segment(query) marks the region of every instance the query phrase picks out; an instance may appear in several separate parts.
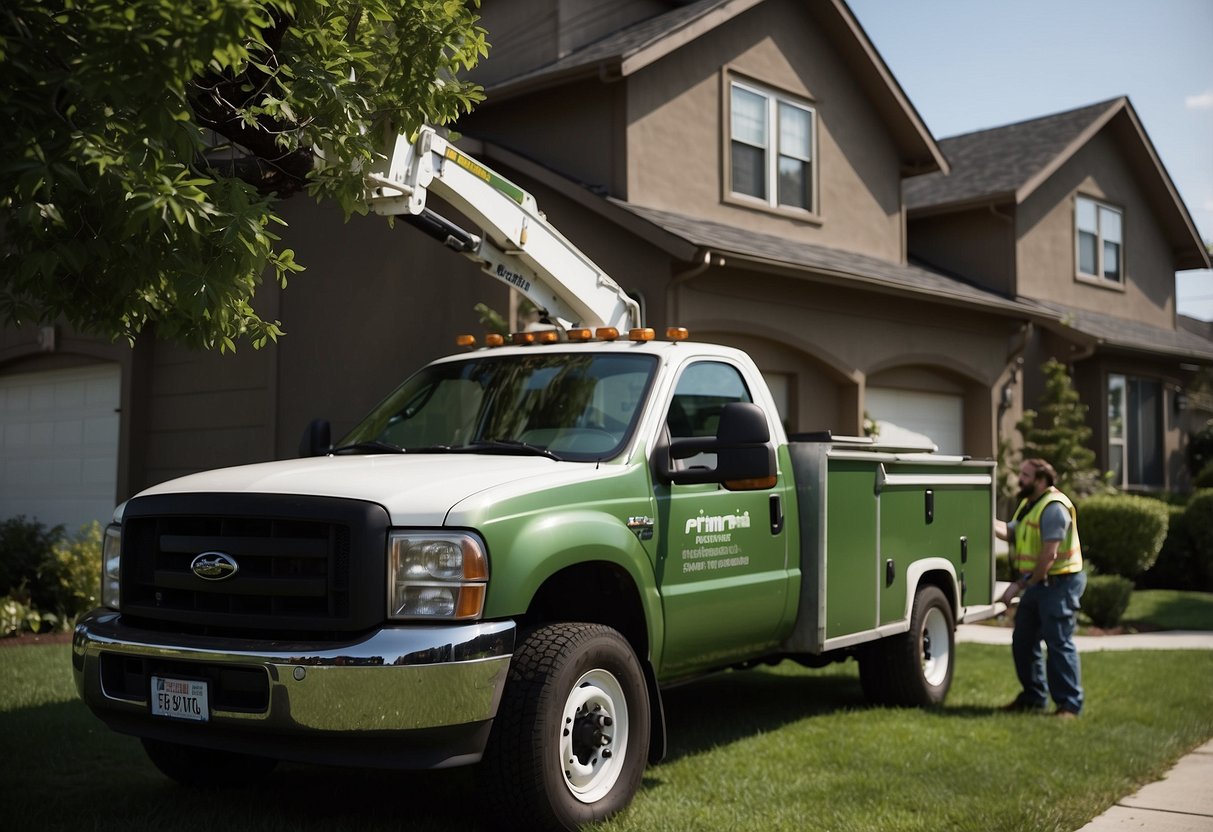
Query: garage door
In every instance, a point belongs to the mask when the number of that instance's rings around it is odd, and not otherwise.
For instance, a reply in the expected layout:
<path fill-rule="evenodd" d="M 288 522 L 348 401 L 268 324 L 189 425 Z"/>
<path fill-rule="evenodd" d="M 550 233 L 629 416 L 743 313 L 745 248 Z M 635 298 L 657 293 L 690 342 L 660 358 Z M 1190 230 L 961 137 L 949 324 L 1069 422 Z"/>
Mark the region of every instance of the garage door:
<path fill-rule="evenodd" d="M 120 367 L 108 364 L 75 369 L 0 376 L 0 520 L 23 514 L 51 526 L 62 523 L 73 533 L 80 525 L 93 520 L 108 522 L 115 503 L 118 450 Z"/>
<path fill-rule="evenodd" d="M 930 441 L 937 445 L 940 453 L 959 454 L 963 453 L 963 398 L 957 395 L 912 391 L 890 388 L 868 387 L 865 394 L 866 409 L 869 415 L 880 427 L 879 439 L 883 441 L 900 442 Z"/>

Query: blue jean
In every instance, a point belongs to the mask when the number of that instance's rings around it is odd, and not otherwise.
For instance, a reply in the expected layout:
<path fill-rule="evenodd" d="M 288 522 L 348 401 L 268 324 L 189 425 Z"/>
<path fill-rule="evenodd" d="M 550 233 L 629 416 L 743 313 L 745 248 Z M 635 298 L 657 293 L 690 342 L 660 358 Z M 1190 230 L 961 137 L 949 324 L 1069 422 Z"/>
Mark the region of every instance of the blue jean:
<path fill-rule="evenodd" d="M 1079 656 L 1073 639 L 1080 602 L 1087 580 L 1085 571 L 1065 576 L 1050 576 L 1047 584 L 1038 584 L 1027 588 L 1020 600 L 1016 614 L 1012 642 L 1012 651 L 1017 675 L 1023 689 L 1018 702 L 1027 707 L 1045 707 L 1050 696 L 1059 708 L 1077 713 L 1081 712 L 1083 701 Z M 1047 657 L 1042 661 L 1042 641 L 1047 649 Z"/>

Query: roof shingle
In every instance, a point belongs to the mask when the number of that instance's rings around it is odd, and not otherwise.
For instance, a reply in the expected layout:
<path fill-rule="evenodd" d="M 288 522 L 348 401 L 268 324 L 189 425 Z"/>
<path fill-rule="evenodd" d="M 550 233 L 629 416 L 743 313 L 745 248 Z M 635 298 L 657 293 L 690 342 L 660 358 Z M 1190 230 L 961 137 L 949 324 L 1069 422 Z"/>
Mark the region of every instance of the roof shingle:
<path fill-rule="evenodd" d="M 733 256 L 762 260 L 796 269 L 818 272 L 892 290 L 930 296 L 938 301 L 946 299 L 1019 315 L 1032 315 L 1035 310 L 1014 300 L 937 271 L 913 265 L 902 265 L 866 255 L 788 239 L 780 236 L 741 229 L 734 226 L 625 202 L 614 198 L 608 198 L 609 202 L 696 246 Z"/>
<path fill-rule="evenodd" d="M 1057 159 L 1084 131 L 1125 99 L 1117 98 L 1068 111 L 1007 125 L 942 139 L 938 143 L 951 167 L 951 174 L 933 173 L 907 179 L 904 184 L 904 200 L 908 210 L 948 205 L 999 196 L 1011 196 Z"/>

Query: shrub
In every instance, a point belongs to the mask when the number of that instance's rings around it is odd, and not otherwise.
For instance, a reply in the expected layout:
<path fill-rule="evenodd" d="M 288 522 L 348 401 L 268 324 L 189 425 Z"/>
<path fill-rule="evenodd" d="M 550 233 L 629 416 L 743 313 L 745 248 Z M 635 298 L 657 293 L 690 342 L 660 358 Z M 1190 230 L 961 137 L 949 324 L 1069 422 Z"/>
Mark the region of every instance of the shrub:
<path fill-rule="evenodd" d="M 47 559 L 53 545 L 63 534 L 63 526 L 56 526 L 48 529 L 43 523 L 20 515 L 0 522 L 0 596 L 31 593 L 37 582 L 38 573 Z"/>
<path fill-rule="evenodd" d="M 1191 543 L 1193 575 L 1196 585 L 1189 588 L 1213 591 L 1213 488 L 1198 491 L 1190 501 L 1185 511 L 1184 521 Z"/>
<path fill-rule="evenodd" d="M 12 597 L 0 599 L 0 637 L 6 637 L 18 634 L 23 631 L 40 632 L 42 628 L 42 617 L 38 612 L 19 600 Z"/>
<path fill-rule="evenodd" d="M 1081 600 L 1081 607 L 1095 626 L 1106 629 L 1117 626 L 1128 606 L 1134 585 L 1127 579 L 1118 575 L 1096 575 L 1090 577 Z"/>
<path fill-rule="evenodd" d="M 1146 497 L 1119 494 L 1091 496 L 1078 505 L 1079 531 L 1084 559 L 1088 559 L 1103 573 L 1134 579 L 1153 565 L 1163 544 L 1168 528 L 1168 507 L 1160 501 Z"/>
<path fill-rule="evenodd" d="M 1213 461 L 1209 461 L 1195 476 L 1193 480 L 1193 486 L 1198 489 L 1213 488 Z"/>
<path fill-rule="evenodd" d="M 1168 506 L 1169 522 L 1165 539 L 1153 566 L 1138 577 L 1138 585 L 1143 588 L 1164 589 L 1189 589 L 1193 588 L 1196 573 L 1193 555 L 1193 545 L 1186 521 L 1186 506 L 1180 505 Z"/>
<path fill-rule="evenodd" d="M 100 523 L 95 521 L 84 526 L 71 538 L 62 538 L 54 544 L 41 572 L 41 578 L 51 602 L 50 608 L 60 613 L 66 624 L 99 604 L 101 585 L 103 531 Z"/>
<path fill-rule="evenodd" d="M 48 529 L 43 523 L 20 516 L 0 523 L 0 597 L 4 606 L 0 621 L 5 636 L 22 629 L 37 632 L 58 626 L 69 626 L 77 616 L 96 605 L 100 595 L 102 532 L 100 524 L 95 522 L 83 527 L 72 537 L 65 537 L 61 525 Z"/>
<path fill-rule="evenodd" d="M 1186 450 L 1187 461 L 1189 472 L 1195 477 L 1202 473 L 1213 461 L 1213 420 L 1209 420 L 1201 430 L 1191 434 Z"/>

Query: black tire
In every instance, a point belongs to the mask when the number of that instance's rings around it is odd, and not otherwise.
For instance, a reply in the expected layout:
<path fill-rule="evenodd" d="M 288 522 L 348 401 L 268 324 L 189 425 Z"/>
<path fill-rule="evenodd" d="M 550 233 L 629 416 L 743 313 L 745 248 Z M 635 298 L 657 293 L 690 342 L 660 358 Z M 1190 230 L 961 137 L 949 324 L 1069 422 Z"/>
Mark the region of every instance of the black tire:
<path fill-rule="evenodd" d="M 952 681 L 955 655 L 954 622 L 951 606 L 943 592 L 937 586 L 928 585 L 919 588 L 914 601 L 909 630 L 905 633 L 879 640 L 867 646 L 859 655 L 861 684 L 866 698 L 873 704 L 907 707 L 929 707 L 941 704 L 946 697 Z"/>
<path fill-rule="evenodd" d="M 627 806 L 638 789 L 647 759 L 650 736 L 650 707 L 645 677 L 631 645 L 615 630 L 598 624 L 563 623 L 543 626 L 524 634 L 513 656 L 508 678 L 481 767 L 482 781 L 488 791 L 487 820 L 491 826 L 533 830 L 570 830 L 609 817 Z"/>
<path fill-rule="evenodd" d="M 154 739 L 144 738 L 142 742 L 146 753 L 152 762 L 163 774 L 182 785 L 205 789 L 241 788 L 264 780 L 279 763 L 276 759 L 184 745 Z"/>

